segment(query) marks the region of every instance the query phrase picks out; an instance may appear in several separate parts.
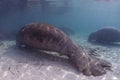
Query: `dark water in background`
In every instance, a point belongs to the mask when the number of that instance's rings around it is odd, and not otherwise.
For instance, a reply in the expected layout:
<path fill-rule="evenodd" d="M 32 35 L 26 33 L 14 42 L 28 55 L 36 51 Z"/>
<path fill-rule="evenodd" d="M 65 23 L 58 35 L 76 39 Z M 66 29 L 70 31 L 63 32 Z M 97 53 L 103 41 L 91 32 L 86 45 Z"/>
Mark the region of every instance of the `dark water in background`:
<path fill-rule="evenodd" d="M 118 0 L 32 0 L 1 0 L 0 3 L 0 30 L 3 32 L 15 32 L 20 29 L 19 28 L 28 23 L 35 22 L 45 22 L 49 23 L 58 27 L 62 26 L 65 27 L 70 27 L 81 35 L 88 35 L 90 32 L 95 31 L 95 30 L 105 26 L 113 26 L 119 28 L 120 28 L 120 1 Z"/>

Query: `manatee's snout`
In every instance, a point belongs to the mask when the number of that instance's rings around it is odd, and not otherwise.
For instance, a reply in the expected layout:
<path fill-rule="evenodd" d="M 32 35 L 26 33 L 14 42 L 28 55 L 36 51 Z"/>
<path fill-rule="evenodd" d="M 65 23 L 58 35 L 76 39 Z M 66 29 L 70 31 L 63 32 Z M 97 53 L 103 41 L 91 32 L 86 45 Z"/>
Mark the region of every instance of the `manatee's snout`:
<path fill-rule="evenodd" d="M 88 38 L 89 43 L 90 42 L 94 42 L 95 40 L 95 34 L 93 33 L 91 33 Z"/>

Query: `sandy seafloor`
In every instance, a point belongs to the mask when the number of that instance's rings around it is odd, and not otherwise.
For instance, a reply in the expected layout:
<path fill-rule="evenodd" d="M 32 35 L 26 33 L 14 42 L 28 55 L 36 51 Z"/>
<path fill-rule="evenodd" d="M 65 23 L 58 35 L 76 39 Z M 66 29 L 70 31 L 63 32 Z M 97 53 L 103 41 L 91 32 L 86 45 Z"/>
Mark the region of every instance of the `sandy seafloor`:
<path fill-rule="evenodd" d="M 54 55 L 49 54 L 49 51 L 48 54 L 47 54 L 43 52 L 27 51 L 18 49 L 15 45 L 15 41 L 2 41 L 0 47 L 0 80 L 120 80 L 120 47 L 119 45 L 115 46 L 108 46 L 94 45 L 87 42 L 86 38 L 84 38 L 77 36 L 72 37 L 72 39 L 78 44 L 84 47 L 95 49 L 97 49 L 96 53 L 100 54 L 101 56 L 101 58 L 105 59 L 112 63 L 113 66 L 112 67 L 113 72 L 109 71 L 107 71 L 107 74 L 100 76 L 96 77 L 90 76 L 89 77 L 82 74 L 75 69 L 76 68 L 72 66 L 66 58 L 61 57 L 57 56 L 53 51 L 52 54 Z"/>

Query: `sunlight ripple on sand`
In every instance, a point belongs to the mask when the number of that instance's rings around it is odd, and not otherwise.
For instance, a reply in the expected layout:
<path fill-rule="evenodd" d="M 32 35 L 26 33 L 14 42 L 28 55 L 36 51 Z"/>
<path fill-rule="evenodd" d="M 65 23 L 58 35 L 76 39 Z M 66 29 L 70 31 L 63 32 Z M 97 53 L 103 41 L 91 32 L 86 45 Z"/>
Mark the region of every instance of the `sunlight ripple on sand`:
<path fill-rule="evenodd" d="M 106 80 L 106 76 L 105 75 L 102 79 L 102 80 Z"/>
<path fill-rule="evenodd" d="M 49 66 L 48 65 L 47 70 L 50 70 L 51 66 Z"/>
<path fill-rule="evenodd" d="M 114 76 L 113 75 L 112 80 L 118 80 L 118 78 Z"/>
<path fill-rule="evenodd" d="M 19 78 L 19 80 L 21 80 L 24 76 L 23 72 Z"/>
<path fill-rule="evenodd" d="M 22 67 L 26 68 L 30 65 L 26 64 Z"/>
<path fill-rule="evenodd" d="M 6 77 L 8 75 L 8 71 L 5 71 L 3 74 L 2 78 Z"/>

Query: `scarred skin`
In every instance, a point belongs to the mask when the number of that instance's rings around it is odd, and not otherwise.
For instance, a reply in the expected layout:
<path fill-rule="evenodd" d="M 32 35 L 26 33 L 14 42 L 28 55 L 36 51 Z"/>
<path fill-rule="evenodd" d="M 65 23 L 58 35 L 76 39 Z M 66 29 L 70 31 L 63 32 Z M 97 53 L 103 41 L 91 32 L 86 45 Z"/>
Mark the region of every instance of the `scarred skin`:
<path fill-rule="evenodd" d="M 99 76 L 105 74 L 106 72 L 105 68 L 110 68 L 111 66 L 111 64 L 103 60 L 99 59 L 98 59 L 94 57 L 89 56 L 83 49 L 82 47 L 78 47 L 78 45 L 77 45 L 63 32 L 59 29 L 58 29 L 51 25 L 42 23 L 34 23 L 26 25 L 21 29 L 20 30 L 17 37 L 17 45 L 19 46 L 23 46 L 23 45 L 27 47 L 31 47 L 42 50 L 58 52 L 60 54 L 61 54 L 65 55 L 69 57 L 70 63 L 71 61 L 73 65 L 77 67 L 78 70 L 79 68 L 79 72 L 80 71 L 84 74 L 89 76 L 91 75 L 95 76 Z"/>

